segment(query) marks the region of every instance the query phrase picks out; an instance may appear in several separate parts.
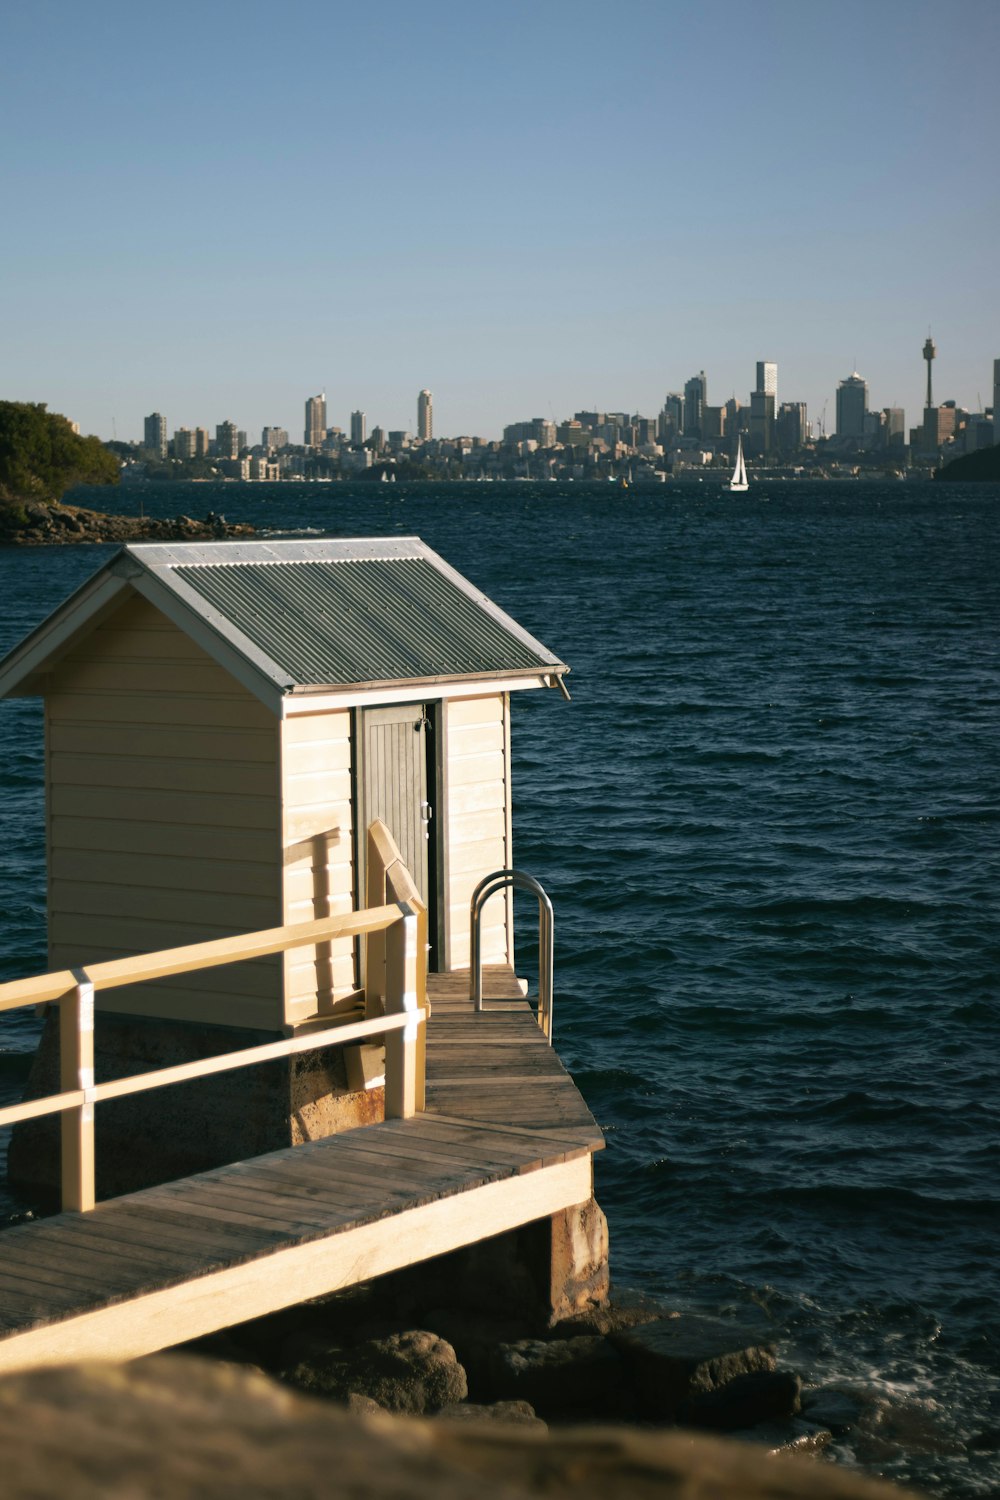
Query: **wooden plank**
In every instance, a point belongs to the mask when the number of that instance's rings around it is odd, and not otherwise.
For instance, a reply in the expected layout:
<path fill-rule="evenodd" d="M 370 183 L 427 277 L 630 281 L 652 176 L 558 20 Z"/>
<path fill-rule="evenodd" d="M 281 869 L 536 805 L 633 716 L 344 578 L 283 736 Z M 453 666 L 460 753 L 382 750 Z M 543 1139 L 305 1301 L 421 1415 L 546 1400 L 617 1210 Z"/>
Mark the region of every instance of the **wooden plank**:
<path fill-rule="evenodd" d="M 121 820 L 137 819 L 141 821 L 185 826 L 212 827 L 216 829 L 245 828 L 276 832 L 278 824 L 278 799 L 267 796 L 235 795 L 221 796 L 213 793 L 104 787 L 79 787 L 57 783 L 51 787 L 51 804 L 54 817 L 82 817 Z"/>
<path fill-rule="evenodd" d="M 283 720 L 281 732 L 286 753 L 296 746 L 316 743 L 345 742 L 349 744 L 351 732 L 351 718 L 349 710 L 326 710 L 319 713 L 305 713 Z"/>
<path fill-rule="evenodd" d="M 236 728 L 202 724 L 177 725 L 172 723 L 155 725 L 113 722 L 109 723 L 58 719 L 51 725 L 50 746 L 54 754 L 95 755 L 120 754 L 125 747 L 130 758 L 160 760 L 166 757 L 204 761 L 238 762 L 274 765 L 276 757 L 276 723 L 267 728 Z"/>
<path fill-rule="evenodd" d="M 56 693 L 130 694 L 159 693 L 181 695 L 188 699 L 221 697 L 240 700 L 247 695 L 229 673 L 204 655 L 200 660 L 180 661 L 79 660 L 64 659 L 54 675 Z"/>
<path fill-rule="evenodd" d="M 165 1282 L 191 1275 L 192 1256 L 156 1239 L 138 1239 L 124 1220 L 107 1226 L 100 1222 L 102 1204 L 97 1209 L 86 1215 L 67 1215 L 32 1227 L 32 1254 L 38 1237 L 43 1241 L 38 1253 L 44 1249 L 48 1263 L 58 1264 L 61 1258 L 71 1262 L 78 1259 L 85 1264 L 94 1266 L 94 1274 L 103 1276 L 110 1296 L 115 1295 L 115 1287 L 129 1287 L 134 1279 L 140 1282 Z M 50 1228 L 51 1238 L 41 1237 L 42 1228 Z M 4 1249 L 7 1235 L 12 1231 L 4 1231 Z"/>
<path fill-rule="evenodd" d="M 603 1149 L 605 1142 L 598 1126 L 591 1116 L 586 1124 L 570 1125 L 557 1123 L 545 1125 L 530 1125 L 511 1120 L 491 1120 L 474 1117 L 474 1123 L 482 1128 L 500 1129 L 507 1133 L 537 1139 L 548 1139 L 555 1143 L 563 1142 L 568 1147 L 587 1145 L 589 1150 Z M 428 1120 L 434 1119 L 449 1124 L 460 1124 L 469 1122 L 469 1115 L 443 1108 L 439 1111 L 429 1112 L 423 1117 Z"/>
<path fill-rule="evenodd" d="M 228 799 L 234 796 L 274 798 L 277 790 L 273 761 L 265 762 L 178 757 L 174 758 L 112 754 L 57 753 L 50 756 L 50 771 L 53 786 L 66 787 L 182 793 L 186 796 L 202 794 Z M 123 742 L 118 740 L 119 752 Z"/>
<path fill-rule="evenodd" d="M 88 967 L 87 976 L 101 990 L 261 957 L 346 934 L 380 930 L 399 918 L 397 908 L 387 906 L 359 913 L 214 940 L 97 964 Z M 65 972 L 0 985 L 0 1010 L 58 998 L 76 982 L 67 985 Z"/>
<path fill-rule="evenodd" d="M 220 849 L 219 833 L 214 826 L 182 825 L 173 828 L 140 818 L 124 819 L 113 817 L 93 818 L 85 812 L 81 815 L 52 817 L 52 837 L 61 850 L 74 849 L 85 852 L 98 849 L 109 853 L 125 852 L 196 861 L 200 859 L 212 861 L 218 857 Z M 231 828 L 226 830 L 224 847 L 227 859 L 265 866 L 269 873 L 274 870 L 276 839 L 275 829 L 249 829 Z"/>
<path fill-rule="evenodd" d="M 202 1219 L 211 1222 L 219 1221 L 268 1233 L 288 1242 L 329 1231 L 337 1225 L 330 1212 L 317 1209 L 311 1213 L 303 1212 L 304 1200 L 285 1195 L 250 1191 L 240 1192 L 230 1184 L 216 1184 L 209 1188 L 190 1187 L 179 1193 L 158 1199 L 158 1206 L 183 1215 L 185 1219 Z M 341 1222 L 349 1222 L 348 1216 L 341 1216 Z"/>
<path fill-rule="evenodd" d="M 280 872 L 273 863 L 255 864 L 238 860 L 165 857 L 149 853 L 112 853 L 102 850 L 59 848 L 50 853 L 51 878 L 60 883 L 91 882 L 117 888 L 140 887 L 146 892 L 147 907 L 160 898 L 152 892 L 162 890 L 207 893 L 226 893 L 232 896 L 269 897 L 276 903 L 280 896 Z"/>
<path fill-rule="evenodd" d="M 276 731 L 276 720 L 266 707 L 248 694 L 227 696 L 221 695 L 193 698 L 184 693 L 130 692 L 99 692 L 83 690 L 79 684 L 62 682 L 58 690 L 49 694 L 46 701 L 46 711 L 53 721 L 119 725 L 125 734 L 133 724 L 176 726 L 190 723 L 198 727 Z"/>
<path fill-rule="evenodd" d="M 502 721 L 502 697 L 495 693 L 479 697 L 448 700 L 447 707 L 449 734 L 467 725 L 479 725 Z"/>
<path fill-rule="evenodd" d="M 401 1212 L 391 1218 L 265 1255 L 108 1308 L 0 1340 L 0 1369 L 5 1371 L 46 1367 L 85 1358 L 128 1359 L 201 1336 L 238 1321 L 257 1317 L 451 1250 L 585 1201 L 591 1194 L 589 1161 L 582 1160 L 487 1184 L 482 1188 Z"/>

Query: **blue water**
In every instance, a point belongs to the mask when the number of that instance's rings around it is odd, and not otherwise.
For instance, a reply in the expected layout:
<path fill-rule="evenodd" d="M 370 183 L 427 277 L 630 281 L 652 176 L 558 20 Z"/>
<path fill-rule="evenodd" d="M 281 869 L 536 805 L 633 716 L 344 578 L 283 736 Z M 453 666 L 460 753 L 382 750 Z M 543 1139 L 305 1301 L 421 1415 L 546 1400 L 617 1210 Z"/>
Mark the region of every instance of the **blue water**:
<path fill-rule="evenodd" d="M 570 705 L 551 692 L 514 696 L 515 858 L 549 888 L 556 906 L 556 1042 L 608 1136 L 596 1187 L 612 1225 L 613 1275 L 685 1305 L 768 1318 L 789 1362 L 812 1380 L 847 1383 L 870 1393 L 867 1427 L 836 1456 L 946 1496 L 988 1496 L 1000 1489 L 1000 1320 L 997 1301 L 998 1129 L 997 891 L 1000 886 L 999 488 L 901 485 L 777 485 L 738 500 L 702 487 L 645 494 L 556 485 L 179 487 L 143 491 L 146 514 L 225 512 L 230 520 L 342 535 L 418 533 L 572 665 Z M 4 749 L 0 779 L 0 971 L 5 978 L 45 966 L 41 720 L 33 702 L 0 707 Z M 4 649 L 96 567 L 109 549 L 0 550 Z M 33 1034 L 33 1021 L 8 1022 L 0 1083 L 13 1091 Z M 534 961 L 528 908 L 518 949 L 523 973 Z M 107 508 L 136 508 L 123 490 Z"/>

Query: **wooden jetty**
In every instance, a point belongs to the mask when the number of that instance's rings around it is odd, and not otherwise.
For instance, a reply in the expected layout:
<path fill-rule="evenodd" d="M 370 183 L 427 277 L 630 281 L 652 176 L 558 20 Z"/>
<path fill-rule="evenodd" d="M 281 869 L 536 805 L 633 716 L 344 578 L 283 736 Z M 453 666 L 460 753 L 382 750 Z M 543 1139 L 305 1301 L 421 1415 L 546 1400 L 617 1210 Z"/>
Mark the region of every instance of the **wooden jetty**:
<path fill-rule="evenodd" d="M 588 1108 L 542 1032 L 511 968 L 495 964 L 485 969 L 483 1010 L 473 1007 L 468 973 L 425 974 L 422 913 L 406 869 L 397 859 L 382 871 L 388 902 L 352 915 L 0 985 L 0 1010 L 41 1001 L 59 1003 L 65 1045 L 61 1094 L 0 1110 L 0 1126 L 43 1113 L 62 1112 L 64 1212 L 0 1234 L 0 1370 L 26 1369 L 84 1358 L 131 1358 L 384 1274 L 584 1203 L 592 1197 L 592 1155 L 604 1142 Z M 378 1037 L 386 1040 L 385 1121 L 94 1204 L 94 1107 L 103 1099 L 251 1064 L 284 1053 Z M 91 1060 L 94 991 L 236 961 L 350 933 L 365 940 L 372 984 L 384 973 L 384 1014 L 142 1076 L 94 1085 Z"/>
<path fill-rule="evenodd" d="M 592 1154 L 603 1142 L 586 1106 L 551 1048 L 551 975 L 546 971 L 537 1024 L 514 978 L 513 884 L 540 886 L 512 868 L 511 693 L 564 687 L 566 665 L 416 537 L 125 547 L 0 662 L 0 696 L 39 696 L 45 703 L 49 974 L 0 986 L 0 1008 L 50 1007 L 28 1091 L 46 1095 L 0 1111 L 0 1126 L 16 1125 L 9 1165 L 15 1184 L 62 1185 L 62 1214 L 0 1233 L 0 1371 L 89 1357 L 129 1357 L 170 1345 L 542 1220 L 556 1217 L 592 1201 Z M 114 1099 L 101 1124 L 102 1198 L 95 1191 L 95 1108 Z M 485 1009 L 469 997 L 484 962 L 490 971 Z M 61 1116 L 61 1159 L 46 1129 L 45 1115 Z M 180 1096 L 167 1086 L 205 1080 Z"/>

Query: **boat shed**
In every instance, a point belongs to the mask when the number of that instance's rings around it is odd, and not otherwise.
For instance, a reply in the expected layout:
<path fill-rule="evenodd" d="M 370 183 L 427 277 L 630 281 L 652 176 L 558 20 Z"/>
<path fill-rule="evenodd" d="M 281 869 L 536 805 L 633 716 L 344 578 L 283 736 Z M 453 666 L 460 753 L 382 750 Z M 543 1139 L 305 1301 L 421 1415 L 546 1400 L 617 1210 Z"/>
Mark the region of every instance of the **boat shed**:
<path fill-rule="evenodd" d="M 387 822 L 428 907 L 430 968 L 444 972 L 469 965 L 469 895 L 485 873 L 511 866 L 510 693 L 531 687 L 560 687 L 568 667 L 416 537 L 127 545 L 0 664 L 0 696 L 40 695 L 45 700 L 49 964 L 56 969 L 322 917 L 364 905 L 364 831 L 376 816 Z M 331 1014 L 353 1012 L 362 980 L 353 939 L 195 976 L 101 994 L 101 1007 L 128 1015 L 289 1035 Z M 483 956 L 487 962 L 513 963 L 512 905 L 509 894 L 486 907 Z"/>

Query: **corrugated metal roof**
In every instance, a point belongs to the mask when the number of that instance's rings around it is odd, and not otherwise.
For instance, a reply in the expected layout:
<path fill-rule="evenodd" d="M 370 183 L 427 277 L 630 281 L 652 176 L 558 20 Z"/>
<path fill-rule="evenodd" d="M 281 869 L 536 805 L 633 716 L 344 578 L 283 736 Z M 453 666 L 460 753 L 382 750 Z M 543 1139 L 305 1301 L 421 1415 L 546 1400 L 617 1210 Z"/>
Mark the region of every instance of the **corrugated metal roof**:
<path fill-rule="evenodd" d="M 42 677 L 92 622 L 117 609 L 131 590 L 143 595 L 267 703 L 291 693 L 489 678 L 557 679 L 569 668 L 417 537 L 265 540 L 246 542 L 135 544 L 123 548 L 0 663 L 0 695 L 41 691 Z"/>
<path fill-rule="evenodd" d="M 336 685 L 496 673 L 551 667 L 555 659 L 532 648 L 423 557 L 273 562 L 177 566 L 171 571 L 270 658 L 298 685 Z"/>

